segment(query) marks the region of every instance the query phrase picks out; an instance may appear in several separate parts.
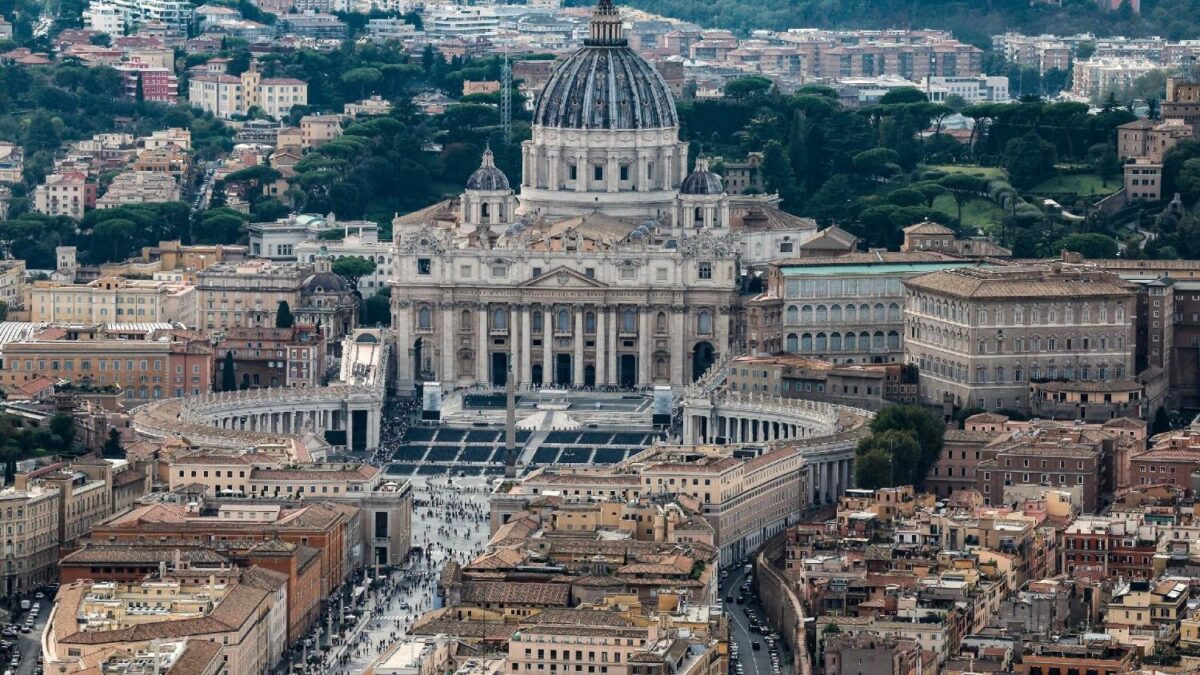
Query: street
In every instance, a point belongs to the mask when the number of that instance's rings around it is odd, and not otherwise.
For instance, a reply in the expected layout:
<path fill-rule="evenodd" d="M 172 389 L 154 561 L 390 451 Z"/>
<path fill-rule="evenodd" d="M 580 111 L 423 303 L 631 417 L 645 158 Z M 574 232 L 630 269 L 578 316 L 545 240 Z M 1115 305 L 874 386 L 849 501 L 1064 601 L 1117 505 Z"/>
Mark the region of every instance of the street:
<path fill-rule="evenodd" d="M 739 565 L 734 567 L 721 587 L 722 601 L 729 619 L 730 637 L 730 651 L 732 655 L 736 644 L 743 675 L 774 675 L 770 649 L 766 640 L 767 636 L 752 630 L 750 623 L 751 619 L 747 612 L 751 612 L 761 620 L 766 620 L 757 598 L 757 589 L 753 588 L 746 594 L 744 604 L 735 604 L 746 575 L 743 566 Z M 780 673 L 793 673 L 793 663 L 791 655 L 782 640 L 776 640 L 779 655 Z M 735 603 L 723 602 L 731 595 L 735 598 Z M 760 644 L 760 650 L 754 650 L 752 646 L 756 641 Z M 731 671 L 737 672 L 731 660 Z M 773 631 L 767 630 L 768 636 Z"/>
<path fill-rule="evenodd" d="M 324 651 L 323 663 L 314 663 L 313 672 L 351 675 L 362 671 L 392 644 L 404 637 L 415 619 L 425 612 L 438 606 L 436 583 L 446 561 L 452 556 L 464 564 L 481 551 L 488 537 L 487 514 L 491 479 L 481 476 L 448 479 L 444 476 L 413 476 L 414 500 L 412 543 L 414 551 L 405 567 L 380 580 L 374 580 L 358 599 L 345 605 L 345 612 L 354 616 L 352 623 L 333 627 L 339 639 Z M 284 667 L 291 668 L 286 657 Z"/>
<path fill-rule="evenodd" d="M 14 651 L 4 653 L 2 670 L 7 671 L 12 669 L 13 675 L 33 675 L 37 666 L 37 661 L 41 653 L 40 639 L 53 600 L 51 596 L 40 599 L 30 598 L 31 602 L 39 608 L 39 614 L 29 633 L 17 632 L 16 637 L 5 637 L 4 639 L 13 643 Z M 19 609 L 14 613 L 12 621 L 19 625 L 24 625 L 26 616 L 30 613 Z M 21 656 L 19 666 L 12 668 L 11 659 L 18 651 Z"/>

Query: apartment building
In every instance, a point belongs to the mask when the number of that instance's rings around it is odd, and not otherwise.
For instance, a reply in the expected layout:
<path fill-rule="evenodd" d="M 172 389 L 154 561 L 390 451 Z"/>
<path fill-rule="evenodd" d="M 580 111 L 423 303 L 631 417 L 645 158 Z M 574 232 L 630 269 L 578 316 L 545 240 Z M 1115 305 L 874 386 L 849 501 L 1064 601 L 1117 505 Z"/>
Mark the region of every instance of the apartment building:
<path fill-rule="evenodd" d="M 247 261 L 213 265 L 199 272 L 197 278 L 199 325 L 210 331 L 219 329 L 273 326 L 279 303 L 287 302 L 290 308 L 299 307 L 301 286 L 307 271 L 294 265 L 273 264 L 267 261 Z"/>
<path fill-rule="evenodd" d="M 1161 65 L 1147 60 L 1134 58 L 1095 57 L 1076 61 L 1074 65 L 1071 94 L 1086 99 L 1097 99 L 1106 95 L 1110 91 L 1122 91 L 1131 87 L 1135 79 L 1151 71 L 1160 69 Z"/>
<path fill-rule="evenodd" d="M 302 148 L 307 150 L 319 147 L 329 141 L 341 136 L 342 132 L 341 122 L 343 118 L 339 115 L 306 115 L 300 119 L 300 128 L 303 140 Z"/>
<path fill-rule="evenodd" d="M 26 307 L 25 295 L 26 291 L 26 263 L 22 260 L 0 261 L 0 302 L 10 309 L 17 309 Z"/>
<path fill-rule="evenodd" d="M 56 565 L 59 554 L 59 490 L 54 487 L 35 483 L 0 490 L 0 527 L 6 534 L 3 564 L 5 597 L 13 597 L 54 581 L 57 575 Z"/>
<path fill-rule="evenodd" d="M 886 401 L 902 403 L 915 401 L 917 397 L 917 378 L 915 369 L 901 364 L 835 365 L 828 361 L 791 354 L 736 357 L 727 368 L 728 390 L 745 393 L 829 401 L 871 409 L 880 409 Z"/>
<path fill-rule="evenodd" d="M 194 286 L 161 281 L 115 277 L 105 277 L 85 284 L 74 284 L 55 281 L 34 282 L 27 290 L 27 303 L 31 321 L 52 324 L 161 323 L 179 323 L 189 327 L 197 326 L 197 293 Z"/>
<path fill-rule="evenodd" d="M 23 181 L 23 148 L 19 145 L 6 141 L 0 141 L 0 183 L 17 183 Z"/>
<path fill-rule="evenodd" d="M 123 171 L 114 177 L 104 194 L 95 203 L 96 208 L 106 209 L 129 205 L 162 202 L 179 201 L 181 193 L 178 180 L 169 174 L 145 170 Z"/>
<path fill-rule="evenodd" d="M 292 78 L 263 78 L 253 63 L 251 68 L 238 77 L 218 72 L 203 73 L 192 77 L 189 81 L 188 101 L 191 105 L 223 119 L 246 115 L 252 107 L 258 107 L 266 114 L 275 119 L 286 117 L 295 105 L 306 106 L 308 102 L 307 82 Z"/>
<path fill-rule="evenodd" d="M 1115 486 L 1114 464 L 1117 440 L 1113 435 L 1092 429 L 1052 426 L 1014 432 L 989 444 L 985 452 L 993 458 L 980 461 L 976 468 L 977 488 L 988 504 L 1007 505 L 1040 495 L 1043 490 L 1050 488 L 1071 493 L 1073 503 L 1088 514 L 1098 512 Z"/>
<path fill-rule="evenodd" d="M 324 381 L 326 344 L 322 333 L 316 325 L 298 324 L 288 328 L 258 327 L 235 327 L 227 329 L 215 349 L 213 382 L 217 390 L 221 390 L 224 370 L 228 354 L 232 354 L 234 378 L 238 389 L 277 387 L 298 387 L 319 386 Z"/>
<path fill-rule="evenodd" d="M 204 393 L 211 390 L 212 349 L 207 339 L 199 336 L 165 334 L 163 339 L 130 340 L 105 338 L 87 339 L 47 339 L 65 331 L 5 344 L 0 359 L 0 384 L 10 390 L 24 383 L 42 378 L 69 382 L 81 388 L 111 388 L 122 393 L 126 399 L 136 402 Z"/>
<path fill-rule="evenodd" d="M 1029 383 L 1045 380 L 1094 381 L 1123 380 L 1134 376 L 1135 316 L 1136 299 L 1133 285 L 1113 275 L 1080 266 L 1054 264 L 991 268 L 953 269 L 905 279 L 904 358 L 920 369 L 920 393 L 924 403 L 952 407 L 1029 410 Z"/>
<path fill-rule="evenodd" d="M 136 582 L 74 582 L 60 588 L 49 617 L 43 643 L 47 672 L 65 675 L 86 670 L 93 659 L 115 649 L 140 650 L 156 648 L 163 640 L 189 638 L 218 645 L 228 675 L 259 675 L 273 667 L 272 655 L 283 652 L 284 635 L 269 630 L 287 610 L 286 603 L 275 602 L 276 594 L 249 584 L 211 583 L 207 574 L 197 574 L 204 579 L 154 579 Z"/>
<path fill-rule="evenodd" d="M 53 173 L 46 177 L 45 181 L 34 189 L 33 209 L 40 213 L 55 216 L 65 216 L 77 219 L 81 219 L 86 209 L 94 206 L 96 199 L 96 188 L 94 183 L 89 183 L 85 174 L 77 172 Z"/>

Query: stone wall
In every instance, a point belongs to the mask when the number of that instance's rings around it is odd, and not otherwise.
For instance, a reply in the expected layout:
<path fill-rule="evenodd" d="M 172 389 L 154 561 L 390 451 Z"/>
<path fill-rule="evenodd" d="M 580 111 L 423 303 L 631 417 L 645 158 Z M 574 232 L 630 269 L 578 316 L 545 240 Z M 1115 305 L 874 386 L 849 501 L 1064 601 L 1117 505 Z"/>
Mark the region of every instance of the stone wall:
<path fill-rule="evenodd" d="M 795 660 L 795 672 L 799 675 L 812 675 L 806 640 L 803 606 L 798 595 L 782 571 L 786 533 L 786 529 L 768 541 L 755 556 L 755 577 L 759 596 L 768 620 L 778 631 L 793 653 Z"/>

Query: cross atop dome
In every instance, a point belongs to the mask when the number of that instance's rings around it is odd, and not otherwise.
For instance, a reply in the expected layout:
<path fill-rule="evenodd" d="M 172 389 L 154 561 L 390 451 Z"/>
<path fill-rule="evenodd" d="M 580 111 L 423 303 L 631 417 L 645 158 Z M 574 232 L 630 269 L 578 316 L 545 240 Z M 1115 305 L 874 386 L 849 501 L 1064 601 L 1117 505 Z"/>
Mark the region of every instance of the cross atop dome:
<path fill-rule="evenodd" d="M 619 13 L 611 0 L 599 0 L 594 10 L 589 27 L 589 37 L 583 42 L 588 46 L 627 46 L 623 23 Z"/>

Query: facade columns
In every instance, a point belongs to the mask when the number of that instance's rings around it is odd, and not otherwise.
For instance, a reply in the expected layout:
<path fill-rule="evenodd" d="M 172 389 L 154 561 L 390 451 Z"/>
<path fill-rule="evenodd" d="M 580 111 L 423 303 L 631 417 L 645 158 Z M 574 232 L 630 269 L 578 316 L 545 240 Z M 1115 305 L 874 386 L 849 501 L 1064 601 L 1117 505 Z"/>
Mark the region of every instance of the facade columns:
<path fill-rule="evenodd" d="M 576 192 L 586 192 L 590 178 L 588 169 L 590 168 L 587 163 L 584 153 L 577 153 L 575 156 L 576 163 L 575 164 L 576 169 L 575 188 Z"/>
<path fill-rule="evenodd" d="M 619 189 L 619 167 L 617 162 L 617 158 L 615 153 L 610 152 L 607 157 L 605 170 L 606 186 L 608 192 L 617 192 Z"/>
<path fill-rule="evenodd" d="M 396 305 L 396 315 L 393 320 L 397 330 L 397 347 L 396 352 L 398 389 L 412 385 L 414 381 L 414 375 L 412 371 L 412 356 L 410 352 L 412 347 L 411 337 L 410 333 L 412 317 L 408 301 L 398 301 Z"/>
<path fill-rule="evenodd" d="M 602 306 L 596 308 L 596 335 L 594 352 L 595 356 L 595 382 L 597 386 L 603 386 L 609 383 L 607 372 L 608 364 L 606 357 L 606 326 L 607 308 Z"/>
<path fill-rule="evenodd" d="M 477 350 L 475 362 L 475 379 L 477 384 L 488 384 L 487 372 L 488 352 L 488 321 L 486 305 L 479 305 L 476 310 L 477 318 Z"/>
<path fill-rule="evenodd" d="M 618 308 L 613 307 L 609 313 L 611 318 L 610 325 L 606 326 L 607 333 L 606 346 L 608 352 L 607 357 L 608 366 L 610 372 L 607 384 L 614 385 L 619 382 L 619 363 L 617 357 L 617 346 L 619 339 L 619 329 L 620 317 Z"/>
<path fill-rule="evenodd" d="M 686 326 L 682 306 L 671 307 L 670 322 L 671 339 L 673 347 L 671 357 L 671 385 L 678 387 L 686 384 L 685 365 L 686 361 L 685 342 L 685 330 Z"/>
<path fill-rule="evenodd" d="M 520 375 L 519 379 L 520 383 L 527 385 L 532 384 L 531 343 L 532 345 L 531 320 L 531 308 L 527 305 L 523 305 L 520 310 L 520 330 L 521 338 Z"/>
<path fill-rule="evenodd" d="M 554 331 L 553 316 L 552 311 L 548 308 L 543 308 L 543 331 L 542 386 L 547 387 L 552 386 L 553 382 L 553 366 L 552 362 L 553 358 L 552 349 Z"/>
<path fill-rule="evenodd" d="M 454 343 L 454 309 L 447 303 L 442 305 L 442 360 L 440 378 L 443 382 L 454 383 L 457 379 L 455 370 L 456 366 Z"/>
<path fill-rule="evenodd" d="M 584 383 L 584 358 L 583 354 L 584 334 L 584 306 L 575 306 L 574 313 L 573 355 L 572 383 L 578 387 Z"/>
<path fill-rule="evenodd" d="M 638 311 L 639 322 L 638 331 L 638 346 L 639 350 L 638 363 L 638 386 L 647 386 L 651 383 L 650 350 L 650 313 L 643 308 Z"/>
<path fill-rule="evenodd" d="M 526 342 L 527 334 L 518 330 L 521 311 L 517 305 L 509 305 L 507 309 L 507 325 L 509 337 L 509 360 L 507 373 L 505 377 L 506 384 L 511 382 L 514 387 L 519 381 L 519 377 L 521 373 L 519 357 L 520 343 Z"/>

